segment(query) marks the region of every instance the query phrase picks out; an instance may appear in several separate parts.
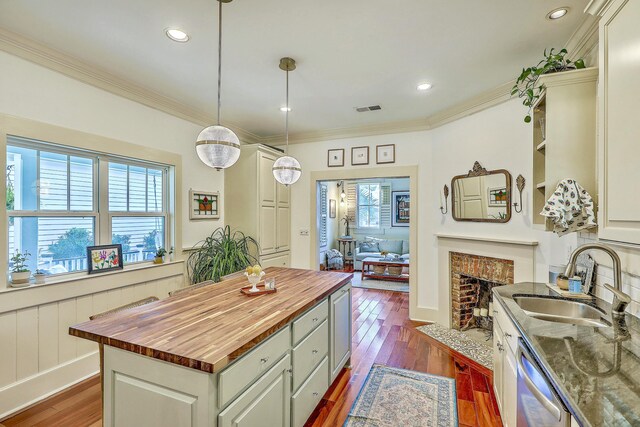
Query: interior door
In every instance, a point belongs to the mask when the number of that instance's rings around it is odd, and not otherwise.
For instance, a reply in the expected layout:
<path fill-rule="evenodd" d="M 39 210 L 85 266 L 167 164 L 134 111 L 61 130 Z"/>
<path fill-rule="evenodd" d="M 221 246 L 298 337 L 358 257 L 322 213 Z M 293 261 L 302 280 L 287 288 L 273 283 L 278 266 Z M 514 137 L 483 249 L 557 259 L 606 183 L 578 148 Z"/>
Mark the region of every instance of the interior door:
<path fill-rule="evenodd" d="M 459 191 L 460 217 L 463 218 L 485 218 L 487 214 L 487 202 L 486 197 L 484 194 L 484 177 L 477 177 L 477 179 L 465 179 L 457 180 L 456 185 L 457 183 Z"/>

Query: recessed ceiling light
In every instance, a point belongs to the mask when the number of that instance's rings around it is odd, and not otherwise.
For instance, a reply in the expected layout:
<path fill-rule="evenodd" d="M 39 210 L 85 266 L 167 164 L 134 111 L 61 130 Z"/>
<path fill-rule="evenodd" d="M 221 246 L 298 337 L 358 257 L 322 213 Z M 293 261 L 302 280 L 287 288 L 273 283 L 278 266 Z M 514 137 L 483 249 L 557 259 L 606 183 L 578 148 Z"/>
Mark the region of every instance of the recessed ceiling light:
<path fill-rule="evenodd" d="M 417 90 L 421 91 L 425 91 L 430 89 L 432 88 L 432 84 L 428 83 L 422 83 L 417 86 Z"/>
<path fill-rule="evenodd" d="M 284 106 L 280 108 L 280 111 L 285 112 L 289 111 L 290 113 L 291 109 L 290 107 L 288 108 L 285 106 Z"/>
<path fill-rule="evenodd" d="M 559 19 L 563 17 L 568 13 L 569 9 L 570 8 L 564 7 L 560 8 L 559 8 L 552 11 L 547 15 L 547 19 L 551 20 L 555 20 Z"/>
<path fill-rule="evenodd" d="M 168 28 L 165 30 L 165 34 L 172 40 L 178 42 L 186 42 L 189 40 L 189 36 L 184 31 L 174 28 Z"/>

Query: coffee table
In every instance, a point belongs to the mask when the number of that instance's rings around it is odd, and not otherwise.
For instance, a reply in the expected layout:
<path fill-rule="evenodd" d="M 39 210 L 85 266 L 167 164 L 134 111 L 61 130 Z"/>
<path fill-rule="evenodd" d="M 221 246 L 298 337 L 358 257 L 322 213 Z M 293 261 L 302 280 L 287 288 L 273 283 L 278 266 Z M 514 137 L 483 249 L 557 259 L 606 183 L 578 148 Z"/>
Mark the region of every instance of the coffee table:
<path fill-rule="evenodd" d="M 384 266 L 385 268 L 392 267 L 409 267 L 409 260 L 397 259 L 399 260 L 387 260 L 380 258 L 367 257 L 363 260 L 362 267 L 362 277 L 363 281 L 365 278 L 372 279 L 392 281 L 396 281 L 409 282 L 409 274 L 392 275 L 388 274 L 388 270 L 385 270 L 385 273 L 381 274 L 377 274 L 369 267 L 380 266 Z"/>

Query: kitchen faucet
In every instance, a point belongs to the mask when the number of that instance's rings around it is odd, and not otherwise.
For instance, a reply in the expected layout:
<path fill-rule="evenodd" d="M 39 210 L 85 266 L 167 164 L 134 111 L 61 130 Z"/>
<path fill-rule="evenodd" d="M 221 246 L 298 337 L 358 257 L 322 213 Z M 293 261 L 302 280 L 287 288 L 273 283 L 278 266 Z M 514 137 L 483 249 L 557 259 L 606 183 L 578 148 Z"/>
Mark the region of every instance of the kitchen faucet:
<path fill-rule="evenodd" d="M 624 316 L 625 309 L 631 300 L 630 296 L 622 292 L 622 283 L 621 262 L 617 253 L 611 248 L 605 245 L 597 243 L 586 244 L 577 248 L 571 255 L 564 275 L 570 278 L 574 275 L 577 259 L 580 254 L 587 250 L 599 250 L 608 254 L 611 258 L 613 262 L 614 286 L 605 283 L 604 287 L 613 293 L 612 312 L 612 316 Z"/>

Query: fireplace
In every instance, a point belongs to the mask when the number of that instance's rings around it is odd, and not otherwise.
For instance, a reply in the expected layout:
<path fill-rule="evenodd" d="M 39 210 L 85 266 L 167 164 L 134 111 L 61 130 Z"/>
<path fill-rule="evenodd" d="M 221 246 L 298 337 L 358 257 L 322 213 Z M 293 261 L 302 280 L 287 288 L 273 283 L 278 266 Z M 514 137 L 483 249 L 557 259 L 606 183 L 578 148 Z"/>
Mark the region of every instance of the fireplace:
<path fill-rule="evenodd" d="M 454 329 L 464 329 L 474 325 L 478 318 L 474 318 L 474 308 L 484 317 L 491 315 L 489 306 L 492 301 L 492 287 L 514 284 L 514 261 L 512 260 L 487 257 L 456 252 L 449 252 L 450 266 L 451 302 L 451 324 Z"/>

